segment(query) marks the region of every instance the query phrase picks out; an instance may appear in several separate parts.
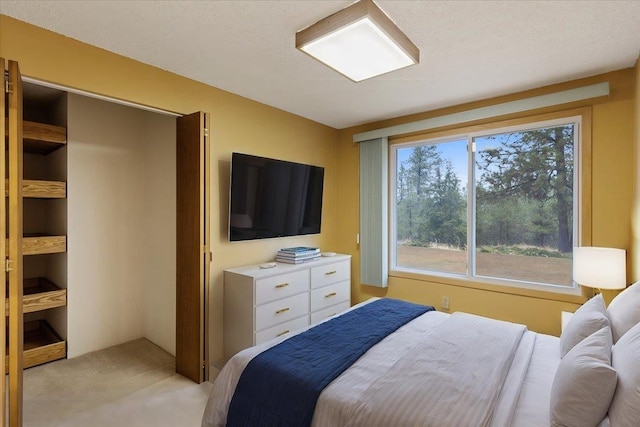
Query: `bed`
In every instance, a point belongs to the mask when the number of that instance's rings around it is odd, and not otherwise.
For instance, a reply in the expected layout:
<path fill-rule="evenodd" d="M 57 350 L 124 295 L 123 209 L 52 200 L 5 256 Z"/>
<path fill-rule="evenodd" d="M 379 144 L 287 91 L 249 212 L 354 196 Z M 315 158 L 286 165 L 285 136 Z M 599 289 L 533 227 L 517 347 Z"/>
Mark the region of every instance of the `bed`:
<path fill-rule="evenodd" d="M 528 331 L 524 326 L 462 313 L 425 312 L 412 318 L 369 348 L 343 371 L 322 388 L 311 409 L 310 422 L 289 417 L 297 407 L 295 400 L 287 392 L 289 385 L 271 392 L 260 388 L 262 383 L 279 383 L 283 374 L 266 374 L 264 378 L 248 377 L 252 367 L 259 373 L 269 371 L 254 364 L 264 356 L 282 349 L 283 353 L 268 362 L 268 367 L 283 359 L 279 372 L 284 373 L 296 356 L 285 347 L 290 340 L 302 339 L 314 329 L 302 331 L 294 337 L 276 340 L 242 351 L 229 360 L 217 377 L 203 417 L 202 427 L 242 425 L 379 426 L 581 426 L 640 426 L 640 284 L 635 284 L 619 295 L 607 309 L 600 295 L 589 300 L 573 315 L 560 338 Z M 326 321 L 338 325 L 353 312 L 371 310 L 384 299 L 373 299 L 355 306 L 349 312 Z M 286 412 L 281 419 L 260 407 L 270 405 L 269 399 Z M 238 417 L 238 413 L 257 411 L 253 422 Z M 237 406 L 244 392 L 248 405 L 243 408 Z M 327 337 L 327 328 L 320 336 Z"/>

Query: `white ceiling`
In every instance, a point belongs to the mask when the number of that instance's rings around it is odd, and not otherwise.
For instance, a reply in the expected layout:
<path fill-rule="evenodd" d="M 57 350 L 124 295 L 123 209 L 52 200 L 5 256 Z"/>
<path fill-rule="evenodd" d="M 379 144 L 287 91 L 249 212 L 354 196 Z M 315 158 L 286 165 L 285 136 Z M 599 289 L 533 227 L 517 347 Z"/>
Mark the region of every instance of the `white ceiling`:
<path fill-rule="evenodd" d="M 157 1 L 140 0 L 120 1 L 22 1 L 0 0 L 0 13 L 34 24 L 85 42 L 336 128 L 340 128 L 514 92 L 633 66 L 640 52 L 640 1 L 426 1 L 376 0 L 378 4 L 420 49 L 421 63 L 415 66 L 355 84 L 295 49 L 295 32 L 350 4 L 350 0 L 294 0 L 260 1 L 241 0 Z"/>

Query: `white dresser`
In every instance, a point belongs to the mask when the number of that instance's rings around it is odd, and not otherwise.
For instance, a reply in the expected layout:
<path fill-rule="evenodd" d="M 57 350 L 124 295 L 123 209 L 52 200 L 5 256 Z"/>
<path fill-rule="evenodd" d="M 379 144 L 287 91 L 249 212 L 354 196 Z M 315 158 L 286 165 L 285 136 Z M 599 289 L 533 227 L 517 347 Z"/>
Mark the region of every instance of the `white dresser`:
<path fill-rule="evenodd" d="M 275 268 L 263 269 L 255 265 L 224 270 L 224 357 L 229 358 L 241 350 L 267 341 L 319 322 L 350 307 L 350 278 L 351 274 L 350 255 L 336 255 L 331 257 L 322 257 L 315 261 L 297 265 L 278 263 Z"/>

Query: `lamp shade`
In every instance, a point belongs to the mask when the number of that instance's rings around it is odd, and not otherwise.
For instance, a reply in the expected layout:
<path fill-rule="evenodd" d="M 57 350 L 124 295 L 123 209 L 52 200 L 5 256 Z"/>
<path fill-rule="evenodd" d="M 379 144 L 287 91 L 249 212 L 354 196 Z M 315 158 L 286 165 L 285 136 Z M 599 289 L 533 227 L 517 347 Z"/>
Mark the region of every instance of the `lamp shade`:
<path fill-rule="evenodd" d="M 625 250 L 613 248 L 595 247 L 575 247 L 573 253 L 573 280 L 580 285 L 600 289 L 622 289 L 626 287 L 626 254 Z"/>
<path fill-rule="evenodd" d="M 346 8 L 296 33 L 296 47 L 311 56 L 354 81 L 357 82 L 415 64 L 419 63 L 419 50 L 393 22 L 372 0 L 361 0 Z"/>

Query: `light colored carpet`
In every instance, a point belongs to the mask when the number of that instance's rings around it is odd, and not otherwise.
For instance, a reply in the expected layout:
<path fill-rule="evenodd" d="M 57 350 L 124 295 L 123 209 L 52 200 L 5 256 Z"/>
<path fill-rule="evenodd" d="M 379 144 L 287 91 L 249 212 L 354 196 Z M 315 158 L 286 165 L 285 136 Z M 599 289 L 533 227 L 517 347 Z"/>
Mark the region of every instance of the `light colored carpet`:
<path fill-rule="evenodd" d="M 144 338 L 131 342 L 68 360 L 58 361 L 26 370 L 24 374 L 24 427 L 105 427 L 109 426 L 154 427 L 199 427 L 212 383 L 197 384 L 175 373 L 175 358 Z"/>

